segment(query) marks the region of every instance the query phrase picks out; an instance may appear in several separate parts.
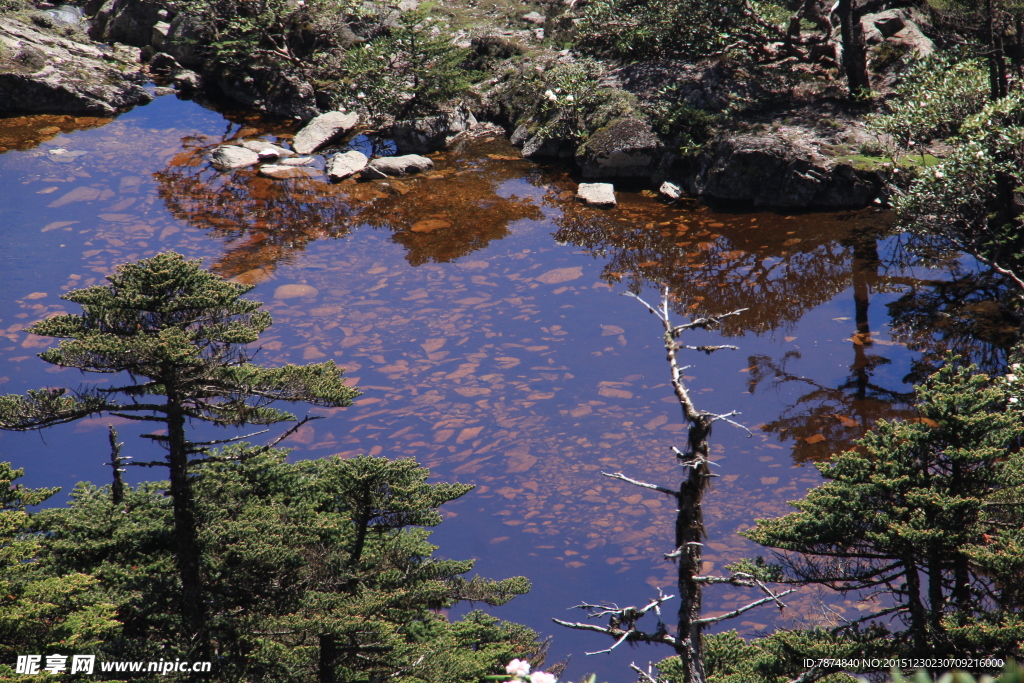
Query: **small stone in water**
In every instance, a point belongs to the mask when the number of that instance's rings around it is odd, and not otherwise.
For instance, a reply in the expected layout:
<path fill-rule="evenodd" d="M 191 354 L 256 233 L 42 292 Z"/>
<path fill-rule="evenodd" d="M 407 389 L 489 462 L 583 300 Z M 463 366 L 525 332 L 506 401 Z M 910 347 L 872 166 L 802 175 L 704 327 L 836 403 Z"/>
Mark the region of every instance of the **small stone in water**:
<path fill-rule="evenodd" d="M 303 284 L 289 284 L 276 287 L 274 295 L 274 299 L 283 299 L 296 298 L 313 297 L 318 295 L 318 289 L 312 286 Z"/>
<path fill-rule="evenodd" d="M 604 208 L 616 207 L 617 203 L 614 193 L 614 186 L 609 183 L 582 183 L 578 185 L 577 195 L 577 199 L 589 205 Z"/>

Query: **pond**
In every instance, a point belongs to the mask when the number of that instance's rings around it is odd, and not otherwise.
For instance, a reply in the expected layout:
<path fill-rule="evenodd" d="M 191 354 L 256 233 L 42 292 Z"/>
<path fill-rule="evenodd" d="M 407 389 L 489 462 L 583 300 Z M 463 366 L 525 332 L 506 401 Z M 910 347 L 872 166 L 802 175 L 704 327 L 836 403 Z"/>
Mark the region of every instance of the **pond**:
<path fill-rule="evenodd" d="M 248 169 L 221 175 L 206 164 L 204 154 L 224 140 L 256 137 L 286 142 L 295 129 L 220 113 L 167 96 L 115 119 L 28 117 L 0 121 L 0 336 L 0 382 L 3 393 L 104 381 L 48 366 L 35 356 L 51 341 L 21 332 L 26 323 L 74 307 L 58 299 L 62 292 L 100 282 L 120 263 L 172 249 L 256 288 L 248 297 L 264 301 L 275 319 L 255 360 L 271 365 L 335 359 L 363 394 L 352 408 L 309 411 L 319 417 L 285 442 L 295 459 L 364 453 L 414 458 L 431 468 L 433 480 L 475 483 L 477 489 L 449 506 L 433 538 L 446 557 L 477 558 L 476 571 L 496 579 L 521 573 L 533 579 L 534 591 L 493 612 L 554 637 L 549 663 L 573 654 L 564 681 L 594 670 L 607 681 L 633 680 L 626 666 L 668 657 L 667 649 L 617 650 L 611 655 L 583 656 L 611 645 L 598 636 L 559 629 L 550 618 L 583 618 L 567 609 L 580 602 L 644 603 L 661 587 L 673 588 L 674 567 L 660 558 L 671 549 L 674 511 L 667 499 L 601 476 L 611 471 L 670 486 L 681 476 L 669 448 L 686 437 L 668 378 L 659 325 L 627 291 L 653 301 L 667 282 L 678 315 L 718 314 L 746 307 L 719 332 L 695 332 L 685 344 L 733 344 L 739 350 L 686 356 L 688 381 L 699 408 L 719 413 L 735 410 L 750 433 L 719 423 L 711 439 L 720 477 L 708 498 L 707 571 L 763 551 L 735 534 L 759 518 L 779 515 L 821 479 L 813 464 L 850 445 L 879 417 L 912 417 L 912 382 L 947 348 L 958 348 L 992 368 L 1002 362 L 1015 326 L 998 305 L 1004 289 L 963 258 L 914 258 L 900 237 L 884 236 L 891 218 L 880 210 L 798 215 L 711 210 L 691 203 L 666 204 L 648 192 L 619 192 L 619 208 L 604 212 L 574 202 L 575 181 L 563 170 L 527 162 L 500 137 L 481 138 L 435 156 L 436 170 L 417 177 L 370 183 L 267 179 Z M 107 483 L 107 418 L 84 421 L 32 434 L 0 433 L 0 458 L 27 469 L 27 485 L 72 487 L 79 480 Z M 779 625 L 818 623 L 827 617 L 813 591 L 792 595 L 784 614 L 764 606 L 722 626 L 751 636 Z M 712 613 L 744 605 L 746 593 L 710 590 L 705 602 Z M 127 455 L 156 457 L 133 424 L 123 424 Z M 838 615 L 856 616 L 865 606 L 854 597 L 828 601 Z M 133 470 L 134 481 L 159 474 Z"/>

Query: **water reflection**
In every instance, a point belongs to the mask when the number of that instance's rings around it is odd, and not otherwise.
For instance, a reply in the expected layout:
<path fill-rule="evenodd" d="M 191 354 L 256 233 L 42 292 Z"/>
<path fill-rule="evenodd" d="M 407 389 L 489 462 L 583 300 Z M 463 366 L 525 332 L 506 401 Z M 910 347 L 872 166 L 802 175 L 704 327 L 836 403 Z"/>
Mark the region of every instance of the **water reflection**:
<path fill-rule="evenodd" d="M 787 503 L 820 481 L 817 471 L 791 462 L 842 449 L 877 417 L 906 415 L 906 375 L 919 354 L 969 341 L 986 319 L 1005 327 L 1015 321 L 985 303 L 1005 299 L 1001 285 L 947 259 L 919 269 L 875 233 L 886 216 L 872 211 L 810 216 L 725 215 L 621 192 L 619 209 L 604 212 L 575 204 L 567 175 L 539 170 L 498 139 L 439 155 L 433 175 L 375 183 L 262 180 L 250 170 L 222 176 L 207 169 L 202 153 L 225 139 L 288 135 L 244 121 L 230 124 L 189 104 L 159 100 L 99 130 L 78 133 L 67 149 L 89 152 L 57 172 L 39 151 L 0 155 L 0 207 L 10 239 L 0 259 L 0 321 L 4 392 L 79 381 L 69 373 L 54 378 L 33 355 L 51 342 L 23 334 L 24 324 L 62 309 L 59 292 L 95 284 L 122 262 L 171 248 L 216 265 L 220 272 L 260 283 L 251 297 L 265 301 L 276 322 L 263 339 L 258 361 L 273 365 L 335 359 L 366 392 L 359 403 L 308 426 L 288 441 L 296 458 L 362 453 L 418 458 L 440 480 L 474 482 L 479 488 L 454 505 L 436 538 L 446 553 L 479 557 L 481 574 L 499 576 L 513 571 L 537 577 L 535 592 L 504 613 L 549 633 L 549 617 L 576 600 L 606 596 L 624 603 L 645 600 L 649 586 L 671 584 L 673 568 L 659 559 L 671 543 L 672 510 L 665 502 L 599 476 L 602 469 L 667 484 L 678 478 L 678 468 L 668 449 L 685 438 L 668 382 L 656 324 L 637 303 L 619 296 L 623 282 L 636 289 L 668 281 L 678 294 L 684 316 L 751 307 L 725 331 L 742 351 L 697 357 L 692 385 L 702 408 L 724 413 L 737 408 L 755 437 L 724 429 L 714 434 L 723 476 L 709 500 L 708 572 L 757 551 L 733 534 L 755 518 L 787 513 Z M 29 469 L 35 487 L 107 478 L 105 420 L 66 426 L 47 435 L 48 443 L 0 433 L 1 456 Z M 738 626 L 748 633 L 768 626 L 754 617 Z M 993 336 L 993 364 L 1002 357 Z M 726 598 L 713 609 L 739 606 Z"/>
<path fill-rule="evenodd" d="M 851 285 L 850 247 L 837 240 L 859 226 L 876 231 L 883 229 L 889 217 L 871 211 L 832 215 L 786 216 L 764 213 L 724 217 L 704 209 L 663 209 L 660 221 L 638 207 L 625 206 L 623 211 L 594 217 L 593 213 L 578 209 L 566 210 L 554 238 L 582 246 L 605 261 L 602 277 L 610 282 L 625 281 L 634 292 L 652 283 L 667 283 L 678 298 L 677 313 L 685 315 L 721 314 L 739 308 L 751 309 L 742 316 L 729 319 L 723 332 L 730 336 L 748 332 L 761 333 L 792 328 L 806 312 L 830 300 Z"/>
<path fill-rule="evenodd" d="M 324 176 L 281 181 L 263 177 L 250 168 L 222 174 L 206 164 L 205 155 L 224 141 L 207 137 L 183 138 L 181 151 L 156 175 L 160 197 L 174 216 L 226 243 L 226 249 L 212 267 L 219 274 L 252 282 L 262 281 L 282 263 L 289 263 L 313 241 L 346 237 L 355 226 L 366 225 L 393 232 L 392 241 L 403 246 L 410 265 L 450 262 L 487 246 L 490 242 L 507 237 L 510 223 L 523 219 L 539 219 L 542 213 L 536 206 L 513 195 L 502 197 L 498 190 L 502 183 L 522 176 L 526 162 L 497 164 L 481 162 L 487 160 L 474 143 L 435 158 L 437 169 L 419 176 L 371 183 L 349 179 L 333 185 Z M 274 142 L 282 142 L 277 136 L 263 135 Z M 360 148 L 362 136 L 353 145 Z"/>
<path fill-rule="evenodd" d="M 59 115 L 32 115 L 0 118 L 0 154 L 12 150 L 29 150 L 54 139 L 59 135 L 100 127 L 110 123 L 115 119 L 102 117 Z M 71 161 L 75 156 L 63 157 L 58 154 L 53 156 L 54 161 Z"/>

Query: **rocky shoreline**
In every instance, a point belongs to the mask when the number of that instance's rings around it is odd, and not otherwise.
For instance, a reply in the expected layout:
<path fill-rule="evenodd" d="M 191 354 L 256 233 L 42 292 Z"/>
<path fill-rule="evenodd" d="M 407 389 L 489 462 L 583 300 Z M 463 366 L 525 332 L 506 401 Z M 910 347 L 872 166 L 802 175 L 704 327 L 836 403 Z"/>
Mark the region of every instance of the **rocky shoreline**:
<path fill-rule="evenodd" d="M 571 164 L 588 188 L 581 189 L 581 200 L 609 207 L 607 187 L 595 191 L 594 185 L 647 184 L 672 201 L 684 195 L 742 206 L 782 210 L 859 208 L 883 201 L 884 179 L 877 170 L 855 162 L 860 150 L 874 141 L 862 124 L 863 111 L 828 92 L 782 99 L 750 74 L 719 63 L 698 64 L 662 62 L 627 66 L 602 76 L 603 116 L 578 121 L 574 136 L 555 131 L 573 98 L 549 89 L 524 98 L 515 74 L 571 66 L 575 59 L 566 49 L 556 54 L 547 49 L 523 58 L 514 70 L 474 86 L 471 95 L 436 115 L 392 122 L 377 131 L 392 140 L 401 156 L 385 161 L 339 155 L 328 160 L 330 178 L 378 178 L 415 172 L 426 154 L 446 147 L 465 136 L 500 125 L 526 158 Z M 272 157 L 242 145 L 212 155 L 214 166 L 228 168 L 276 159 L 280 162 L 264 164 L 262 174 L 283 179 L 311 172 L 305 158 L 318 147 L 356 129 L 357 113 L 325 110 L 314 86 L 284 71 L 227 75 L 204 60 L 196 42 L 197 29 L 184 14 L 174 15 L 155 0 L 109 0 L 96 11 L 89 31 L 99 42 L 88 44 L 48 33 L 16 19 L 0 17 L 0 113 L 75 113 L 110 116 L 153 99 L 142 85 L 152 78 L 185 96 L 213 93 L 253 109 L 309 123 L 293 142 L 294 158 Z M 669 81 L 684 105 L 710 112 L 735 110 L 741 100 L 749 113 L 715 129 L 696 151 L 680 152 L 679 140 L 656 130 L 647 112 Z M 900 40 L 923 52 L 933 48 L 914 22 L 892 9 L 886 15 L 864 17 L 878 40 Z M 325 125 L 313 135 L 320 143 L 305 143 L 302 136 Z M 536 16 L 523 18 L 532 25 L 543 25 Z"/>

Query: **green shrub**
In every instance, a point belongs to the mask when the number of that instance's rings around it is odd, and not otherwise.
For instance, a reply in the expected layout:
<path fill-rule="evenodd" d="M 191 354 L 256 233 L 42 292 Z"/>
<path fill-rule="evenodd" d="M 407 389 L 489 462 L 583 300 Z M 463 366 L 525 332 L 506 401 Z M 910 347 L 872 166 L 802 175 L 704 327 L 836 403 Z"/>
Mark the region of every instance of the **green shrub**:
<path fill-rule="evenodd" d="M 889 113 L 869 119 L 869 123 L 874 129 L 889 135 L 902 147 L 955 136 L 968 117 L 980 111 L 985 106 L 988 96 L 987 72 L 984 63 L 977 59 L 965 59 L 961 53 L 954 51 L 928 57 L 917 62 L 910 68 L 894 99 L 888 103 Z"/>
<path fill-rule="evenodd" d="M 742 0 L 649 0 L 594 0 L 583 9 L 577 29 L 577 45 L 587 53 L 629 60 L 678 57 L 701 58 L 727 50 L 741 34 L 745 38 L 761 33 L 761 27 Z"/>

